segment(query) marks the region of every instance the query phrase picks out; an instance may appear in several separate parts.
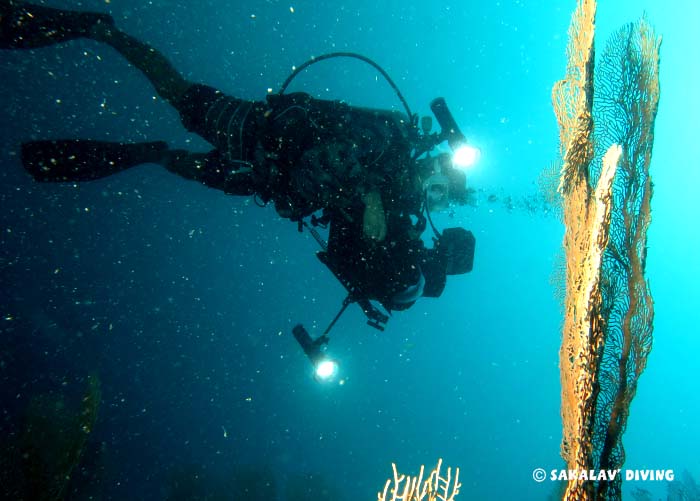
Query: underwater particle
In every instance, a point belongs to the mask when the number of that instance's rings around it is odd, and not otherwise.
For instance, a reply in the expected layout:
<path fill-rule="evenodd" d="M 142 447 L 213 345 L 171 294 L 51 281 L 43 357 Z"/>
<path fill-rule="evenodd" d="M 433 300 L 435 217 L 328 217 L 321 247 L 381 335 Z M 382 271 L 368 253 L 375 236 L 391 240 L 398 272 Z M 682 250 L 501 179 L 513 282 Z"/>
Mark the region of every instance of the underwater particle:
<path fill-rule="evenodd" d="M 295 11 L 293 6 L 290 6 L 290 13 L 292 13 L 292 15 Z"/>

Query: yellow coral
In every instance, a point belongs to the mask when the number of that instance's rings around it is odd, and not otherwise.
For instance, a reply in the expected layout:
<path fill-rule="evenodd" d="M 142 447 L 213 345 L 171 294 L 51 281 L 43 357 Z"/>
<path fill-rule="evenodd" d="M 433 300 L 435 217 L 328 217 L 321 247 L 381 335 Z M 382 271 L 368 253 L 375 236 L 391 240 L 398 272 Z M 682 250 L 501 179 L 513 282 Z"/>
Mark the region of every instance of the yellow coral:
<path fill-rule="evenodd" d="M 644 274 L 646 251 L 646 233 L 650 218 L 651 183 L 648 173 L 658 97 L 658 41 L 645 21 L 622 30 L 609 43 L 594 80 L 594 22 L 596 6 L 594 0 L 579 0 L 570 31 L 567 74 L 553 89 L 553 103 L 559 125 L 563 163 L 559 184 L 565 224 L 566 282 L 565 317 L 560 355 L 563 430 L 562 453 L 568 468 L 582 471 L 619 468 L 625 460 L 621 440 L 638 378 L 644 368 L 651 345 L 653 306 Z M 619 481 L 597 484 L 573 479 L 563 498 L 570 500 L 619 498 Z"/>
<path fill-rule="evenodd" d="M 422 464 L 418 476 L 413 477 L 398 473 L 396 464 L 392 462 L 393 479 L 387 479 L 383 492 L 378 492 L 378 501 L 454 501 L 455 497 L 459 492 L 461 485 L 459 481 L 459 468 L 455 468 L 455 474 L 452 478 L 452 469 L 447 467 L 446 477 L 439 476 L 443 459 L 439 459 L 437 465 L 430 473 L 427 479 L 423 480 L 425 468 Z M 391 498 L 386 497 L 391 494 Z"/>

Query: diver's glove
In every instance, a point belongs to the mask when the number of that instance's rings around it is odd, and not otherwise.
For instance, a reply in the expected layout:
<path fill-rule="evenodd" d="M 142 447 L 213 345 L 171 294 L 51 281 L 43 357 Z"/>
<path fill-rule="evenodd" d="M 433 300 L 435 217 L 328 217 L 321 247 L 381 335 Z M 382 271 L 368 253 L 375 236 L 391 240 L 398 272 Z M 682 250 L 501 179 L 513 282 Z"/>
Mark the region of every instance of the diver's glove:
<path fill-rule="evenodd" d="M 365 206 L 363 218 L 363 233 L 366 238 L 377 241 L 384 241 L 387 231 L 385 215 L 380 193 L 376 189 L 366 193 L 362 199 Z"/>

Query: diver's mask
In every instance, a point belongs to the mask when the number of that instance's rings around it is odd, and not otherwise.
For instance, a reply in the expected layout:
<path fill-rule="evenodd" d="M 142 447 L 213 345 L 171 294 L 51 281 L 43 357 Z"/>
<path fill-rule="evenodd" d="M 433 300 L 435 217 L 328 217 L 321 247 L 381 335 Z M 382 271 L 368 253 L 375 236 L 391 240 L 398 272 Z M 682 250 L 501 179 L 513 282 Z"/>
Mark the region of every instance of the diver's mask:
<path fill-rule="evenodd" d="M 425 192 L 426 202 L 428 206 L 428 210 L 432 212 L 446 210 L 449 206 L 449 179 L 440 173 L 434 173 L 423 183 L 423 188 Z"/>
<path fill-rule="evenodd" d="M 452 201 L 461 204 L 466 203 L 466 176 L 464 172 L 452 166 L 450 155 L 446 154 L 441 154 L 436 157 L 432 158 L 432 173 L 423 183 L 423 188 L 425 193 L 429 211 L 439 211 L 447 209 Z"/>

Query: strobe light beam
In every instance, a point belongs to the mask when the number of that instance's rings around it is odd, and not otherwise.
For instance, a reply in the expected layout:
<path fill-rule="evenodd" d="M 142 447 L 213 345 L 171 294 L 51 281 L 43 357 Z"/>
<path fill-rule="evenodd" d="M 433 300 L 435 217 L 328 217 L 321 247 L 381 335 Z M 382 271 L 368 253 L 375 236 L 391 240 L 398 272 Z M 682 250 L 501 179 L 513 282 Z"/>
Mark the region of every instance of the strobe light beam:
<path fill-rule="evenodd" d="M 448 107 L 444 98 L 438 97 L 433 100 L 430 104 L 431 110 L 435 116 L 441 128 L 440 138 L 447 141 L 449 146 L 453 153 L 452 161 L 455 167 L 466 168 L 470 167 L 478 161 L 480 154 L 479 149 L 469 145 L 465 136 L 461 131 Z"/>
<path fill-rule="evenodd" d="M 295 338 L 315 369 L 315 374 L 318 379 L 323 381 L 331 379 L 337 372 L 337 363 L 333 360 L 326 356 L 323 350 L 323 346 L 328 343 L 328 338 L 325 334 L 314 340 L 313 340 L 307 330 L 301 324 L 297 324 L 293 329 L 293 333 Z"/>

